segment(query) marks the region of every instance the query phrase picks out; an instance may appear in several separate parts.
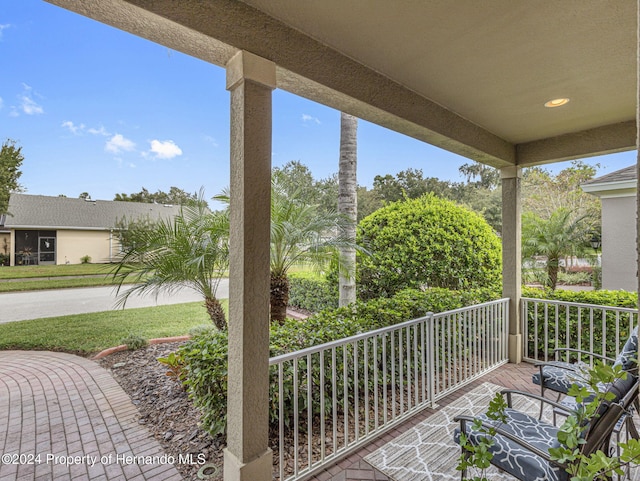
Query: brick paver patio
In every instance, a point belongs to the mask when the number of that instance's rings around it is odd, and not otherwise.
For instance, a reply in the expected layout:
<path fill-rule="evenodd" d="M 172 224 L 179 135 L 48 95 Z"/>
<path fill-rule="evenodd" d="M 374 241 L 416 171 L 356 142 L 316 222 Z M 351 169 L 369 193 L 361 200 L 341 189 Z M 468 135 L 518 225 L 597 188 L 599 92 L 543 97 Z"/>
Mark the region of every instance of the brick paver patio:
<path fill-rule="evenodd" d="M 107 371 L 91 360 L 64 353 L 25 351 L 0 351 L 0 473 L 0 480 L 35 481 L 89 480 L 96 481 L 150 480 L 159 481 L 179 481 L 183 479 L 173 465 L 160 458 L 164 453 L 161 447 L 146 428 L 137 423 L 137 411 L 129 397 Z"/>
<path fill-rule="evenodd" d="M 372 480 L 389 481 L 388 477 L 371 467 L 371 466 L 362 459 L 369 454 L 436 412 L 435 410 L 428 408 L 380 437 L 370 444 L 355 452 L 335 465 L 328 468 L 310 479 L 312 481 L 353 481 Z M 509 388 L 516 389 L 539 394 L 539 386 L 533 385 L 530 378 L 535 370 L 534 365 L 527 363 L 507 364 L 467 385 L 439 401 L 439 406 L 443 407 L 464 395 L 475 387 L 484 382 L 489 382 Z"/>

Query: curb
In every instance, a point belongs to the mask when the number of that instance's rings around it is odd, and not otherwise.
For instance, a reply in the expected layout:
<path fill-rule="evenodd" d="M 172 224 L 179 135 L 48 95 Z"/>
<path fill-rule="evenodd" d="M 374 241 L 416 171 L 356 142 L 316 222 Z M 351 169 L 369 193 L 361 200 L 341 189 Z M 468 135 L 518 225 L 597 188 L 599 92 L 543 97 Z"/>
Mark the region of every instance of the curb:
<path fill-rule="evenodd" d="M 179 336 L 163 338 L 157 338 L 148 340 L 148 344 L 151 345 L 172 342 L 177 342 L 187 340 L 191 338 L 188 334 L 183 336 Z M 101 359 L 113 353 L 123 351 L 128 349 L 126 345 L 122 344 L 122 345 L 115 346 L 104 350 L 100 352 L 91 358 L 93 360 Z"/>

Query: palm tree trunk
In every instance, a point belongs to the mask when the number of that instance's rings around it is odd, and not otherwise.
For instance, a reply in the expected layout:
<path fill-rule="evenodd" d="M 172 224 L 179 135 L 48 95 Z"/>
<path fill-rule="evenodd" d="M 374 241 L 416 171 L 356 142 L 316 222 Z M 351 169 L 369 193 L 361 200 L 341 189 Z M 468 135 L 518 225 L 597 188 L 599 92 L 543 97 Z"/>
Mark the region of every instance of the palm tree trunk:
<path fill-rule="evenodd" d="M 217 298 L 213 297 L 205 297 L 205 306 L 208 314 L 217 329 L 223 331 L 227 329 L 227 324 L 225 314 L 221 304 Z"/>
<path fill-rule="evenodd" d="M 357 214 L 357 118 L 345 113 L 341 113 L 340 155 L 339 164 L 339 183 L 338 212 L 351 220 L 344 234 L 351 242 L 355 243 L 356 236 Z M 355 280 L 356 266 L 356 250 L 352 248 L 342 248 L 340 254 L 344 267 L 339 274 L 339 307 L 346 306 L 356 301 L 356 284 Z"/>
<path fill-rule="evenodd" d="M 555 258 L 549 258 L 547 261 L 547 267 L 549 287 L 553 290 L 555 290 L 557 285 L 558 274 L 559 266 L 559 259 Z"/>
<path fill-rule="evenodd" d="M 270 283 L 270 316 L 272 322 L 279 322 L 281 325 L 285 320 L 289 297 L 289 282 L 286 275 L 278 275 L 272 273 Z"/>

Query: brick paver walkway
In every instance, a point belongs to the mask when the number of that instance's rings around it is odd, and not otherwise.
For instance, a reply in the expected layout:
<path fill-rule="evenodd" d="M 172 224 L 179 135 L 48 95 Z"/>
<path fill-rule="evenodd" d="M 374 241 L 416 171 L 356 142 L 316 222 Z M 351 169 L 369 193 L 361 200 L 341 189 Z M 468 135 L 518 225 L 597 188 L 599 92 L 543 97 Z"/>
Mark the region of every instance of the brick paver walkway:
<path fill-rule="evenodd" d="M 0 480 L 33 481 L 90 480 L 94 481 L 127 480 L 182 481 L 180 474 L 167 460 L 161 447 L 148 430 L 137 423 L 137 411 L 128 396 L 106 370 L 91 360 L 64 353 L 25 351 L 0 351 Z"/>

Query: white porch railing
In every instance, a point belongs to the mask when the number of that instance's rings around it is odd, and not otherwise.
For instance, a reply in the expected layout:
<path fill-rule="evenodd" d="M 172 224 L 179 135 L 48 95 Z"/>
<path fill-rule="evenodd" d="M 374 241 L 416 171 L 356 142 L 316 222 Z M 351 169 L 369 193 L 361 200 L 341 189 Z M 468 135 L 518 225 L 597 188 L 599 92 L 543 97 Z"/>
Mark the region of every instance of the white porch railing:
<path fill-rule="evenodd" d="M 280 481 L 300 479 L 309 476 L 325 465 L 345 455 L 420 410 L 432 405 L 448 393 L 507 362 L 508 314 L 508 298 L 496 301 L 436 314 L 270 359 L 272 380 L 271 407 L 272 427 L 278 430 L 278 445 L 273 447 L 276 476 Z"/>
<path fill-rule="evenodd" d="M 525 359 L 530 361 L 555 360 L 554 350 L 558 348 L 570 348 L 582 350 L 615 358 L 626 341 L 632 328 L 638 323 L 638 309 L 623 308 L 530 298 L 522 298 L 523 346 Z M 586 363 L 594 360 L 588 358 L 583 359 Z M 566 360 L 559 357 L 558 360 Z"/>

